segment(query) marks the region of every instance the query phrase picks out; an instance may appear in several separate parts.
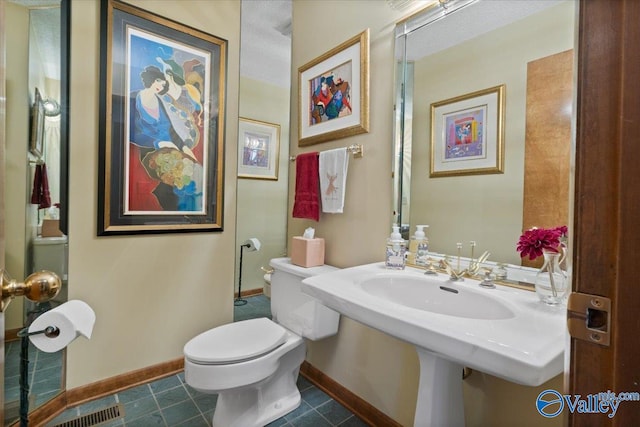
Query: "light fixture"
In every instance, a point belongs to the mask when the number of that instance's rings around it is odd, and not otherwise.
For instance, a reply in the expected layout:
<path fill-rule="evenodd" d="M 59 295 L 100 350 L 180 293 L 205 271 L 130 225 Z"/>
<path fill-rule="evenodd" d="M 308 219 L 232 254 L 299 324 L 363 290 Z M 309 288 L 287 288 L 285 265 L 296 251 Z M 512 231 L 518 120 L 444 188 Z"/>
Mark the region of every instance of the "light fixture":
<path fill-rule="evenodd" d="M 248 252 L 259 251 L 261 246 L 260 241 L 256 238 L 250 238 L 244 242 L 240 247 L 240 254 L 239 277 L 238 292 L 237 297 L 234 301 L 234 306 L 240 306 L 244 305 L 248 302 L 241 297 L 242 266 L 243 260 L 243 250 L 246 248 Z"/>
<path fill-rule="evenodd" d="M 425 13 L 417 13 L 402 21 L 396 25 L 395 34 L 396 38 L 404 36 L 426 25 L 439 20 L 447 15 L 474 3 L 480 0 L 431 0 L 424 2 L 416 0 L 412 0 L 409 4 L 414 5 L 421 3 L 426 3 L 422 9 Z"/>
<path fill-rule="evenodd" d="M 387 3 L 390 8 L 396 10 L 401 10 L 406 9 L 411 5 L 412 1 L 410 0 L 387 0 Z"/>
<path fill-rule="evenodd" d="M 49 98 L 48 98 L 43 101 L 44 112 L 45 116 L 52 117 L 58 116 L 61 112 L 60 105 L 56 100 Z"/>

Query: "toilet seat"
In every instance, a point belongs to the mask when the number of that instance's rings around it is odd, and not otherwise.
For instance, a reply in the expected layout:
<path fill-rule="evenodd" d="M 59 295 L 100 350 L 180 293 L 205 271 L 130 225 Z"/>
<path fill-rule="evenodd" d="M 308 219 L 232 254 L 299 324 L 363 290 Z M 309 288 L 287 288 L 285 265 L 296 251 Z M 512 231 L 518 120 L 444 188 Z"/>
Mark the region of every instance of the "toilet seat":
<path fill-rule="evenodd" d="M 287 338 L 287 330 L 267 318 L 256 318 L 223 325 L 204 332 L 193 338 L 185 345 L 184 350 L 185 357 L 193 363 L 207 365 L 238 363 L 254 359 L 272 351 L 286 342 Z"/>

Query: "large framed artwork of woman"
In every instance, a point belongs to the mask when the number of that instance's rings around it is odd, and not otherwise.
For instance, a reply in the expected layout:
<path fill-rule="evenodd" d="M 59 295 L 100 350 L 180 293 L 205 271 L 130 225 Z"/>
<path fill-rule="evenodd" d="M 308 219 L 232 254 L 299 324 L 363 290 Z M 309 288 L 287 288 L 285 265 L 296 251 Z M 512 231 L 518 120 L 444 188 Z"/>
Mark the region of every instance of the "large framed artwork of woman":
<path fill-rule="evenodd" d="M 227 41 L 116 0 L 101 0 L 101 53 L 99 196 L 98 235 L 181 232 L 222 231 L 223 169 Z"/>

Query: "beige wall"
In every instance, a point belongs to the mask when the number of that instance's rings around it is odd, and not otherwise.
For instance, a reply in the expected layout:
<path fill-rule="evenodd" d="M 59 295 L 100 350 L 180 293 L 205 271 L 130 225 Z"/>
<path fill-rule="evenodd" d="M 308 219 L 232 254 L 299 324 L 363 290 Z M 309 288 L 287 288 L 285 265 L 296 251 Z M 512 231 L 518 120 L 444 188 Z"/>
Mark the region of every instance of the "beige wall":
<path fill-rule="evenodd" d="M 526 64 L 533 60 L 571 49 L 574 43 L 574 25 L 575 3 L 566 2 L 528 18 L 525 25 L 520 21 L 476 38 L 416 62 L 413 119 L 413 152 L 411 197 L 411 220 L 413 233 L 416 224 L 429 224 L 430 249 L 436 252 L 453 254 L 456 250 L 456 242 L 476 241 L 480 252 L 487 250 L 491 253 L 490 259 L 520 265 L 520 256 L 514 249 L 522 230 L 522 209 L 523 205 L 526 87 Z M 503 84 L 506 86 L 504 152 L 504 174 L 435 178 L 429 179 L 430 139 L 430 107 L 432 103 Z M 469 63 L 469 52 L 473 52 L 473 61 Z"/>
<path fill-rule="evenodd" d="M 326 238 L 326 263 L 340 268 L 383 260 L 386 239 L 391 231 L 392 213 L 391 192 L 393 92 L 394 71 L 393 60 L 394 44 L 393 33 L 395 22 L 403 16 L 391 10 L 384 1 L 293 1 L 292 97 L 291 154 L 343 147 L 355 143 L 364 145 L 364 158 L 350 159 L 347 181 L 344 214 L 321 214 L 320 222 L 289 217 L 289 236 L 300 235 L 307 226 L 316 227 L 316 236 Z M 297 147 L 298 123 L 298 68 L 366 29 L 370 28 L 370 133 L 302 148 Z M 309 362 L 343 385 L 404 425 L 412 425 L 417 387 L 418 366 L 415 350 L 409 345 L 343 317 L 338 336 L 310 344 L 307 358 Z M 288 212 L 292 210 L 295 185 L 295 169 L 291 170 Z M 330 9 L 341 13 L 331 13 L 330 23 L 319 24 Z"/>
<path fill-rule="evenodd" d="M 97 319 L 91 340 L 79 339 L 69 346 L 67 361 L 67 385 L 69 389 L 155 364 L 182 357 L 183 346 L 191 338 L 203 330 L 231 321 L 232 315 L 236 202 L 236 170 L 239 64 L 240 3 L 236 1 L 182 1 L 179 8 L 172 2 L 158 0 L 131 2 L 150 11 L 228 40 L 226 141 L 224 195 L 224 231 L 220 233 L 197 233 L 111 237 L 96 237 L 98 160 L 99 52 L 99 1 L 72 1 L 70 127 L 69 298 L 85 300 L 95 311 Z"/>
<path fill-rule="evenodd" d="M 289 103 L 290 91 L 288 86 L 285 88 L 247 78 L 240 78 L 240 117 L 276 124 L 280 125 L 280 146 L 278 168 L 278 180 L 238 179 L 237 188 L 237 228 L 236 257 L 239 257 L 240 246 L 247 238 L 256 237 L 263 244 L 259 252 L 243 253 L 242 291 L 261 288 L 264 284 L 262 266 L 268 268 L 270 259 L 283 256 L 286 252 L 287 243 L 286 238 L 289 161 Z M 238 280 L 238 271 L 236 271 L 236 292 Z M 239 270 L 238 263 L 235 270 Z"/>
<path fill-rule="evenodd" d="M 341 147 L 360 142 L 365 148 L 364 158 L 350 161 L 346 190 L 345 213 L 340 215 L 322 214 L 319 223 L 289 217 L 289 236 L 298 235 L 308 226 L 315 226 L 317 235 L 326 239 L 326 264 L 344 267 L 383 260 L 385 240 L 389 233 L 392 219 L 391 200 L 392 129 L 394 80 L 393 31 L 395 23 L 403 17 L 391 10 L 384 1 L 308 1 L 294 0 L 293 15 L 293 47 L 292 74 L 296 80 L 298 68 L 365 29 L 370 27 L 370 83 L 371 87 L 370 110 L 371 128 L 370 133 L 303 148 L 297 148 L 298 117 L 297 106 L 297 82 L 292 85 L 292 132 L 291 154 Z M 417 390 L 418 362 L 414 349 L 409 345 L 343 317 L 338 336 L 309 344 L 308 362 L 405 426 L 412 425 Z M 519 386 L 476 372 L 465 383 L 465 414 L 468 426 L 507 425 L 540 425 L 542 420 L 535 410 L 535 398 L 541 389 Z M 341 13 L 330 13 L 330 31 L 319 28 L 320 18 L 330 10 Z M 295 173 L 293 169 L 290 178 L 289 203 L 291 212 L 295 183 Z M 547 387 L 561 389 L 561 378 L 557 376 Z"/>

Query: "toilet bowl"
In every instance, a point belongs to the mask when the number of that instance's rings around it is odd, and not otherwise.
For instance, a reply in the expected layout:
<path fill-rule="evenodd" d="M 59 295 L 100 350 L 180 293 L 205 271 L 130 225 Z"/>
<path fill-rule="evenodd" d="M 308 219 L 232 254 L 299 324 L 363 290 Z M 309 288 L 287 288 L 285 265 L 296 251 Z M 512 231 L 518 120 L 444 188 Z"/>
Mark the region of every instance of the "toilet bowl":
<path fill-rule="evenodd" d="M 250 319 L 220 326 L 204 332 L 190 340 L 184 347 L 185 363 L 185 380 L 188 385 L 200 392 L 218 394 L 213 420 L 213 427 L 256 427 L 263 426 L 285 415 L 298 407 L 301 400 L 296 384 L 300 367 L 307 353 L 304 338 L 315 340 L 337 334 L 340 314 L 318 303 L 315 299 L 301 292 L 300 287 L 302 279 L 327 272 L 334 271 L 336 267 L 326 266 L 304 268 L 293 265 L 288 258 L 271 259 L 270 265 L 274 268 L 271 279 L 271 308 L 273 320 L 265 318 Z"/>

